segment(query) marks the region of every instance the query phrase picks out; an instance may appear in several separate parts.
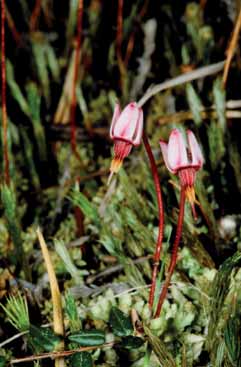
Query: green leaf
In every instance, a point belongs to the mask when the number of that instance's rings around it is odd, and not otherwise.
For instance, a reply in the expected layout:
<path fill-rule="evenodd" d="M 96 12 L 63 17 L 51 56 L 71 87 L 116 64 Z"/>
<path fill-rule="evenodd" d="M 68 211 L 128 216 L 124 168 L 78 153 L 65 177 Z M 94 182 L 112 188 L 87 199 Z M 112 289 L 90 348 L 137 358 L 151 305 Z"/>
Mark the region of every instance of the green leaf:
<path fill-rule="evenodd" d="M 42 124 L 40 115 L 41 103 L 41 97 L 39 94 L 36 83 L 31 82 L 27 84 L 26 88 L 28 101 L 30 112 L 31 118 L 31 122 L 33 127 L 34 135 L 37 144 L 39 156 L 41 160 L 42 161 L 46 161 L 47 157 L 47 150 L 45 134 L 44 128 Z"/>
<path fill-rule="evenodd" d="M 235 366 L 237 365 L 236 364 L 239 360 L 241 356 L 240 355 L 240 322 L 238 317 L 230 317 L 227 322 L 226 326 L 224 330 L 224 338 L 226 347 L 228 351 L 228 355 L 231 362 Z"/>
<path fill-rule="evenodd" d="M 30 114 L 29 107 L 26 100 L 15 79 L 14 72 L 14 68 L 12 64 L 8 59 L 6 63 L 7 81 L 8 85 L 10 90 L 13 97 L 17 102 L 20 108 L 25 115 L 29 116 Z"/>
<path fill-rule="evenodd" d="M 141 338 L 140 337 L 132 336 L 131 335 L 124 338 L 123 339 L 120 345 L 125 348 L 128 349 L 135 349 L 139 348 L 143 345 L 145 341 Z"/>
<path fill-rule="evenodd" d="M 5 367 L 7 362 L 5 357 L 4 356 L 0 356 L 0 367 Z"/>
<path fill-rule="evenodd" d="M 76 189 L 74 189 L 70 194 L 69 198 L 72 203 L 80 208 L 83 212 L 85 216 L 92 220 L 94 224 L 98 225 L 99 223 L 99 215 L 97 210 L 92 204 L 86 197 L 85 195 L 84 195 Z"/>
<path fill-rule="evenodd" d="M 46 351 L 50 352 L 54 350 L 59 343 L 61 339 L 55 334 L 54 334 L 52 330 L 45 328 L 40 328 L 33 325 L 30 325 L 29 334 L 30 339 L 29 337 L 30 344 L 35 348 L 37 352 Z"/>
<path fill-rule="evenodd" d="M 213 88 L 213 90 L 214 100 L 217 112 L 219 125 L 221 127 L 222 131 L 225 131 L 226 125 L 226 92 L 222 84 L 222 78 L 217 78 L 214 83 Z"/>
<path fill-rule="evenodd" d="M 30 323 L 29 320 L 28 304 L 27 303 L 26 297 L 22 296 L 20 292 L 19 292 L 15 295 L 10 295 L 7 299 L 6 305 L 4 307 L 1 303 L 1 306 L 4 310 L 7 316 L 10 323 L 18 330 L 22 332 L 29 330 Z"/>
<path fill-rule="evenodd" d="M 77 284 L 82 282 L 82 277 L 85 273 L 88 274 L 88 272 L 87 272 L 83 270 L 82 271 L 77 268 L 74 264 L 66 247 L 63 241 L 55 239 L 54 238 L 54 243 L 55 249 L 57 253 L 62 260 L 65 266 L 67 272 L 69 272 L 72 277 L 75 281 L 76 285 Z"/>
<path fill-rule="evenodd" d="M 220 267 L 212 283 L 212 286 L 210 292 L 210 310 L 209 317 L 208 334 L 206 343 L 209 350 L 214 354 L 213 341 L 217 340 L 218 330 L 217 325 L 219 324 L 219 320 L 223 317 L 222 309 L 224 305 L 226 297 L 228 293 L 231 282 L 232 276 L 232 272 L 235 267 L 240 267 L 241 261 L 241 252 L 237 251 L 234 255 L 225 260 L 225 261 Z"/>
<path fill-rule="evenodd" d="M 186 86 L 186 94 L 188 102 L 189 108 L 190 108 L 193 115 L 194 123 L 195 121 L 196 126 L 200 126 L 202 122 L 202 118 L 201 113 L 202 109 L 203 109 L 201 100 L 199 96 L 196 91 L 192 85 L 193 84 L 188 83 Z"/>
<path fill-rule="evenodd" d="M 130 317 L 126 315 L 120 310 L 116 307 L 112 307 L 111 311 L 110 312 L 110 317 L 109 321 L 111 326 L 113 330 L 114 335 L 122 337 L 122 336 L 126 336 L 130 335 L 133 331 L 133 328 Z"/>
<path fill-rule="evenodd" d="M 20 226 L 18 220 L 16 198 L 14 190 L 6 185 L 1 186 L 1 198 L 3 206 L 4 211 L 4 215 L 6 219 L 7 223 L 8 230 L 9 232 L 15 247 L 14 256 L 15 263 L 16 262 L 22 263 L 23 259 L 23 251 Z"/>
<path fill-rule="evenodd" d="M 75 342 L 81 345 L 82 346 L 92 346 L 101 345 L 105 343 L 105 334 L 103 331 L 99 330 L 83 330 L 69 336 L 68 339 L 73 342 Z"/>
<path fill-rule="evenodd" d="M 93 366 L 92 359 L 91 355 L 87 352 L 81 352 L 73 355 L 69 358 L 70 362 L 69 366 L 70 365 L 72 367 L 91 367 Z"/>
<path fill-rule="evenodd" d="M 153 350 L 161 364 L 161 366 L 170 367 L 174 367 L 177 365 L 176 364 L 172 356 L 168 351 L 166 345 L 162 342 L 160 338 L 151 333 L 150 329 L 143 325 L 144 326 L 144 330 L 147 336 L 149 342 Z"/>
<path fill-rule="evenodd" d="M 212 168 L 214 170 L 217 168 L 221 161 L 225 153 L 225 150 L 223 133 L 216 121 L 212 120 L 207 130 L 209 147 L 209 157 Z"/>
<path fill-rule="evenodd" d="M 70 323 L 70 328 L 71 332 L 75 332 L 79 330 L 81 327 L 81 322 L 78 316 L 77 306 L 76 305 L 74 297 L 70 294 L 72 293 L 68 293 L 65 298 L 65 309 L 69 319 Z"/>

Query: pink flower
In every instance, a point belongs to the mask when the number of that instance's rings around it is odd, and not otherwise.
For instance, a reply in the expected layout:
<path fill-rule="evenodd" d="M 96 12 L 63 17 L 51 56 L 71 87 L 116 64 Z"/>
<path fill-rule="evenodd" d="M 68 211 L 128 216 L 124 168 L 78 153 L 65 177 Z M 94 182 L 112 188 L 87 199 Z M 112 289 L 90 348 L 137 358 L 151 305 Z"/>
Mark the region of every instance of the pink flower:
<path fill-rule="evenodd" d="M 111 174 L 118 172 L 120 168 L 125 157 L 128 156 L 133 146 L 138 146 L 141 142 L 143 130 L 143 112 L 141 108 L 139 108 L 136 102 L 131 102 L 126 106 L 122 112 L 121 111 L 119 104 L 116 104 L 112 121 L 110 129 L 110 136 L 114 141 L 114 157 L 111 164 L 110 170 Z"/>
<path fill-rule="evenodd" d="M 168 143 L 160 140 L 160 144 L 165 164 L 169 171 L 173 173 L 178 175 L 180 179 L 181 188 L 185 188 L 186 196 L 192 207 L 193 214 L 196 219 L 195 209 L 194 207 L 195 197 L 194 184 L 195 182 L 196 172 L 203 166 L 204 160 L 201 150 L 197 141 L 193 133 L 189 129 L 187 132 L 187 139 L 188 147 L 181 132 L 177 129 L 173 129 L 170 135 Z"/>

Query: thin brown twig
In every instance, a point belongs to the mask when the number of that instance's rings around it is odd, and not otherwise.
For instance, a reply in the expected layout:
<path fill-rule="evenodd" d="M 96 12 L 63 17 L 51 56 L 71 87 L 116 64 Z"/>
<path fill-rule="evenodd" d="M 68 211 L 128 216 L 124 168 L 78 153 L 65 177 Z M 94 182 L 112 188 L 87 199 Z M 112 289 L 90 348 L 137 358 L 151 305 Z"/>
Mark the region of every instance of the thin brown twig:
<path fill-rule="evenodd" d="M 137 25 L 132 32 L 129 38 L 127 45 L 126 54 L 125 53 L 124 64 L 126 68 L 127 68 L 134 46 L 135 42 L 135 38 L 137 31 Z M 140 11 L 138 18 L 138 22 L 140 23 L 147 10 L 149 2 L 149 0 L 146 0 L 141 10 Z"/>
<path fill-rule="evenodd" d="M 123 34 L 123 6 L 124 0 L 118 0 L 117 22 L 116 42 L 116 49 L 117 61 L 119 69 L 120 75 L 120 83 L 121 89 L 123 89 L 124 81 L 124 79 L 126 71 L 125 65 L 123 59 L 121 47 L 122 46 Z"/>
<path fill-rule="evenodd" d="M 58 284 L 54 269 L 52 263 L 49 252 L 40 228 L 36 231 L 41 248 L 43 256 L 47 270 L 49 278 L 51 293 L 52 300 L 53 304 L 53 323 L 54 331 L 57 335 L 64 336 L 64 328 L 63 315 L 62 308 L 61 295 Z M 55 363 L 55 367 L 65 367 L 65 362 L 63 358 L 59 358 L 61 359 L 56 359 Z M 64 342 L 61 342 L 58 347 L 64 350 Z"/>
<path fill-rule="evenodd" d="M 11 30 L 13 37 L 16 43 L 19 44 L 21 43 L 21 36 L 19 32 L 17 30 L 15 24 L 11 15 L 5 3 L 6 22 L 7 21 L 9 29 Z"/>
<path fill-rule="evenodd" d="M 124 267 L 125 266 L 121 264 L 117 264 L 117 265 L 112 266 L 94 275 L 89 276 L 86 281 L 86 284 L 90 284 L 97 280 L 97 279 L 108 276 L 116 272 L 117 272 L 121 271 Z M 139 264 L 147 261 L 153 256 L 151 255 L 147 255 L 133 260 L 134 265 L 135 264 Z"/>
<path fill-rule="evenodd" d="M 117 20 L 117 24 L 116 43 L 116 48 L 117 58 L 121 60 L 122 60 L 122 54 L 121 49 L 123 34 L 123 0 L 118 0 L 118 7 Z"/>
<path fill-rule="evenodd" d="M 5 0 L 1 0 L 1 70 L 2 86 L 1 90 L 2 94 L 2 119 L 3 141 L 3 148 L 4 170 L 4 176 L 5 182 L 8 186 L 10 182 L 9 169 L 9 165 L 8 142 L 7 136 L 8 132 L 7 110 L 6 101 L 6 69 L 5 46 Z"/>
<path fill-rule="evenodd" d="M 91 351 L 99 348 L 110 347 L 117 343 L 118 342 L 110 342 L 102 345 L 86 347 L 81 347 L 77 349 L 74 349 L 66 351 L 56 352 L 52 352 L 35 355 L 30 356 L 11 360 L 10 364 L 14 364 L 26 362 L 30 362 L 36 360 L 40 360 L 50 358 L 54 359 L 62 357 L 66 357 L 74 354 L 77 353 L 85 351 Z"/>
<path fill-rule="evenodd" d="M 41 10 L 41 4 L 42 0 L 36 0 L 35 5 L 33 11 L 31 15 L 30 22 L 30 31 L 33 32 L 36 30 L 37 21 L 39 17 Z"/>
<path fill-rule="evenodd" d="M 171 114 L 163 116 L 158 119 L 158 124 L 162 125 L 170 123 L 181 123 L 186 120 L 193 120 L 194 118 L 193 113 L 190 111 L 182 111 Z M 213 118 L 217 118 L 217 112 L 214 110 L 207 109 L 209 110 L 206 110 L 200 111 L 200 113 L 202 120 Z M 226 110 L 225 114 L 227 118 L 241 118 L 241 111 L 235 110 Z"/>
<path fill-rule="evenodd" d="M 226 59 L 223 75 L 222 84 L 223 84 L 223 88 L 225 88 L 227 80 L 230 67 L 232 59 L 234 55 L 236 47 L 238 40 L 239 34 L 241 27 L 241 6 L 240 8 L 236 23 L 235 24 L 228 47 L 226 51 L 227 58 Z"/>
<path fill-rule="evenodd" d="M 78 6 L 77 27 L 77 41 L 75 53 L 75 58 L 74 77 L 72 89 L 71 111 L 70 115 L 71 121 L 71 145 L 72 151 L 77 157 L 80 161 L 80 158 L 77 152 L 76 145 L 76 107 L 77 103 L 76 92 L 76 87 L 78 80 L 80 61 L 80 55 L 82 36 L 82 30 L 83 8 L 83 0 L 79 0 Z"/>

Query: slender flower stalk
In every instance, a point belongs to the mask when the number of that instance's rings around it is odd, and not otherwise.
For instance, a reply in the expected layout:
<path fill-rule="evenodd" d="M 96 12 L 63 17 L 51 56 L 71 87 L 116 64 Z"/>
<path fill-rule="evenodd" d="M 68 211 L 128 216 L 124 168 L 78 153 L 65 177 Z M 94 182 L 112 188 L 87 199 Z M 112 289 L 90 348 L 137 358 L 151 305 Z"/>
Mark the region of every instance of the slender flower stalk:
<path fill-rule="evenodd" d="M 186 197 L 185 190 L 184 188 L 181 189 L 180 204 L 180 208 L 177 226 L 175 240 L 173 246 L 171 260 L 168 271 L 168 275 L 167 276 L 161 292 L 157 307 L 156 313 L 155 314 L 155 318 L 158 318 L 160 315 L 161 309 L 164 301 L 166 297 L 167 292 L 176 264 L 177 260 L 177 256 L 178 246 L 180 241 L 184 216 L 185 202 Z"/>
<path fill-rule="evenodd" d="M 147 137 L 145 133 L 143 133 L 143 142 L 150 162 L 151 170 L 155 186 L 157 200 L 159 216 L 159 229 L 155 252 L 153 259 L 154 263 L 153 262 L 152 280 L 150 292 L 149 297 L 149 305 L 151 309 L 153 306 L 155 291 L 156 287 L 156 283 L 158 268 L 160 260 L 160 256 L 162 248 L 163 235 L 164 229 L 164 213 L 162 197 L 161 190 L 160 182 L 157 168 L 153 154 Z"/>
<path fill-rule="evenodd" d="M 161 190 L 157 167 L 155 161 L 147 136 L 143 131 L 143 112 L 141 108 L 137 106 L 136 102 L 130 102 L 121 113 L 120 105 L 116 104 L 113 116 L 110 131 L 110 136 L 114 141 L 114 157 L 111 164 L 108 182 L 109 183 L 113 174 L 119 171 L 123 161 L 123 159 L 129 155 L 133 146 L 138 146 L 141 142 L 142 138 L 149 159 L 156 192 L 159 216 L 159 230 L 154 257 L 153 256 L 154 265 L 153 263 L 152 282 L 149 298 L 149 305 L 151 309 L 153 307 L 154 297 L 156 285 L 156 281 L 162 246 L 164 227 L 164 214 Z"/>
<path fill-rule="evenodd" d="M 187 199 L 191 205 L 194 218 L 196 219 L 195 202 L 195 196 L 194 185 L 197 171 L 202 167 L 204 160 L 201 150 L 193 133 L 189 129 L 187 132 L 187 137 L 188 147 L 182 134 L 178 129 L 173 129 L 170 135 L 169 142 L 160 141 L 160 144 L 164 160 L 166 166 L 170 172 L 179 176 L 181 188 L 180 207 L 176 233 L 175 240 L 173 245 L 172 254 L 167 276 L 161 292 L 156 311 L 155 317 L 159 317 L 163 303 L 165 299 L 170 282 L 176 265 L 178 248 L 181 236 L 184 217 L 185 201 Z"/>

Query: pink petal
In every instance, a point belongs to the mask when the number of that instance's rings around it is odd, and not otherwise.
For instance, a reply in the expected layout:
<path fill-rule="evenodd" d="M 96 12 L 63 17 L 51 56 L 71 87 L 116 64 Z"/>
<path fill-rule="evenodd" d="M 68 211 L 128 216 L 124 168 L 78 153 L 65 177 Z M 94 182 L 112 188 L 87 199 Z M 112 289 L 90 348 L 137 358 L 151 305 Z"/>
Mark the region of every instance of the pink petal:
<path fill-rule="evenodd" d="M 174 129 L 171 133 L 168 144 L 167 152 L 167 156 L 170 168 L 174 171 L 176 171 L 184 166 L 187 166 L 188 164 L 187 152 L 186 148 L 185 141 L 182 134 L 178 129 Z"/>
<path fill-rule="evenodd" d="M 199 145 L 192 131 L 188 130 L 187 133 L 188 143 L 190 148 L 192 159 L 192 165 L 199 166 L 197 167 L 201 168 L 204 162 L 203 154 L 202 153 Z"/>
<path fill-rule="evenodd" d="M 114 137 L 114 132 L 116 123 L 121 113 L 121 109 L 119 103 L 116 103 L 114 110 L 114 111 L 111 124 L 110 131 L 110 136 L 112 140 Z"/>
<path fill-rule="evenodd" d="M 142 109 L 139 108 L 139 116 L 136 128 L 135 135 L 133 141 L 133 145 L 137 146 L 140 145 L 143 133 L 143 113 Z"/>
<path fill-rule="evenodd" d="M 166 166 L 170 172 L 175 174 L 177 172 L 173 170 L 172 170 L 169 165 L 167 154 L 167 150 L 168 146 L 167 143 L 161 140 L 159 141 L 163 157 L 164 162 Z"/>
<path fill-rule="evenodd" d="M 114 130 L 114 138 L 118 138 L 126 140 L 132 142 L 136 129 L 138 121 L 139 115 L 139 109 L 136 104 L 137 103 L 133 102 L 128 104 L 122 112 L 115 125 Z"/>

